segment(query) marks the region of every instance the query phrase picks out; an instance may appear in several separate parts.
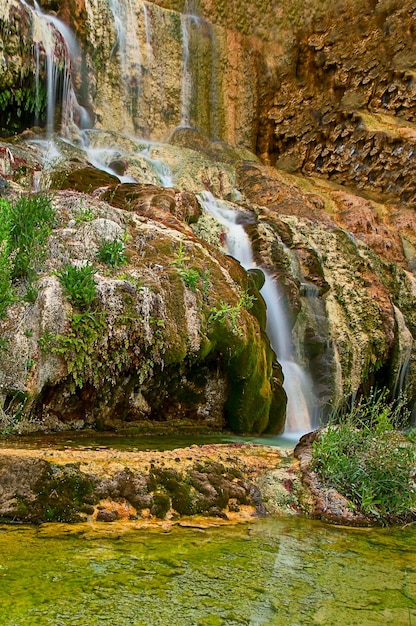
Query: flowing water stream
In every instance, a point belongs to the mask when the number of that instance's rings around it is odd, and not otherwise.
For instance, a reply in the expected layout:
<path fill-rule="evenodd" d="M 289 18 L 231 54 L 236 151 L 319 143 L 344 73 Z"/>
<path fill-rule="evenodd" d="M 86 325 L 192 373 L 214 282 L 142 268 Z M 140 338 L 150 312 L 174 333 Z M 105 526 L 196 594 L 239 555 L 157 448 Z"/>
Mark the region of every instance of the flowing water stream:
<path fill-rule="evenodd" d="M 317 404 L 308 375 L 296 360 L 287 312 L 283 303 L 282 294 L 277 283 L 268 272 L 264 270 L 265 282 L 261 292 L 267 306 L 267 332 L 272 346 L 282 367 L 284 378 L 284 387 L 288 400 L 285 432 L 298 435 L 310 431 L 316 423 L 313 419 Z M 227 252 L 239 261 L 246 270 L 256 267 L 249 238 L 244 227 L 244 221 L 251 218 L 229 203 L 216 199 L 209 191 L 199 194 L 202 207 L 225 227 Z"/>

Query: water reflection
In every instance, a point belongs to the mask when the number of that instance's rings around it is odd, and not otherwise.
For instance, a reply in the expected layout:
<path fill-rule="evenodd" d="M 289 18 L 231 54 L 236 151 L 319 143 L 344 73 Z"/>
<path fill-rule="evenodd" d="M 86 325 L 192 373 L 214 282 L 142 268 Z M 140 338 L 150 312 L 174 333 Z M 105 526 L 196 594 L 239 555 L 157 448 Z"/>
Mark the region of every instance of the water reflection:
<path fill-rule="evenodd" d="M 414 556 L 415 528 L 370 530 L 355 530 L 331 527 L 301 519 L 257 521 L 250 526 L 201 529 L 175 527 L 169 533 L 150 531 L 123 531 L 120 525 L 71 526 L 46 525 L 38 529 L 0 526 L 0 623 L 4 626 L 73 625 L 151 626 L 172 624 L 189 625 L 269 625 L 324 624 L 330 625 L 377 624 L 411 625 L 416 619 L 416 560 Z"/>
<path fill-rule="evenodd" d="M 249 443 L 286 448 L 293 448 L 296 444 L 301 433 L 292 433 L 280 436 L 238 436 L 231 433 L 224 433 L 200 435 L 191 434 L 185 435 L 148 435 L 144 434 L 136 435 L 125 435 L 112 432 L 80 431 L 81 432 L 44 434 L 38 433 L 32 435 L 0 437 L 0 448 L 21 448 L 36 449 L 48 447 L 55 449 L 78 448 L 91 449 L 110 448 L 118 450 L 135 451 L 157 450 L 161 451 L 187 447 L 193 445 L 243 443 Z"/>

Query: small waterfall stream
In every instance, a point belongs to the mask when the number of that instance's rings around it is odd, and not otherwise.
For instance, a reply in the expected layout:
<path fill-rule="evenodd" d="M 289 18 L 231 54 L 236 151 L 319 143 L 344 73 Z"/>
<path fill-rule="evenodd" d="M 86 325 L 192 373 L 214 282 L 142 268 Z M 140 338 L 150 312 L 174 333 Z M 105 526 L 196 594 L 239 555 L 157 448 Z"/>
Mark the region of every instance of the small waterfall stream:
<path fill-rule="evenodd" d="M 182 85 L 181 90 L 181 97 L 182 101 L 181 106 L 181 117 L 180 126 L 187 127 L 191 126 L 191 106 L 194 87 L 192 74 L 190 66 L 190 32 L 192 28 L 198 28 L 198 22 L 199 18 L 190 14 L 181 14 L 181 24 L 183 47 Z"/>
<path fill-rule="evenodd" d="M 112 54 L 118 53 L 120 63 L 121 95 L 124 101 L 123 112 L 124 123 L 126 123 L 125 115 L 127 114 L 134 119 L 137 112 L 137 104 L 140 100 L 141 89 L 142 85 L 142 59 L 138 26 L 138 22 L 136 14 L 136 4 L 130 0 L 110 0 L 109 7 L 113 16 L 116 33 L 116 42 L 113 48 Z"/>
<path fill-rule="evenodd" d="M 284 387 L 288 400 L 285 433 L 300 434 L 310 431 L 314 427 L 313 416 L 317 404 L 308 375 L 296 361 L 287 313 L 283 304 L 283 297 L 276 282 L 269 273 L 264 270 L 265 282 L 261 292 L 267 306 L 267 326 L 266 330 L 284 374 Z M 248 220 L 244 214 L 234 210 L 230 204 L 215 198 L 210 192 L 202 192 L 199 196 L 202 207 L 226 228 L 226 248 L 228 253 L 239 261 L 246 270 L 255 267 L 250 241 L 244 227 L 244 220 Z"/>

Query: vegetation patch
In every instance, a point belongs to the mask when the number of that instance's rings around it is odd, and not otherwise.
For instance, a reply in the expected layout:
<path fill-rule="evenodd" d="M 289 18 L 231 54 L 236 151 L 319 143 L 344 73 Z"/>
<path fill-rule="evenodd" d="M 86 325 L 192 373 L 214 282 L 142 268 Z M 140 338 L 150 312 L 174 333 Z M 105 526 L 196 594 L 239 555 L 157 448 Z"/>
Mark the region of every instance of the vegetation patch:
<path fill-rule="evenodd" d="M 55 211 L 51 204 L 50 198 L 43 194 L 37 194 L 30 196 L 21 196 L 14 204 L 0 198 L 0 318 L 4 318 L 7 308 L 15 300 L 15 281 L 22 279 L 27 280 L 27 300 L 32 302 L 37 292 L 33 282 L 46 256 L 46 243 L 55 223 Z"/>
<path fill-rule="evenodd" d="M 318 474 L 326 486 L 335 488 L 351 501 L 353 507 L 357 508 L 366 515 L 380 523 L 391 523 L 416 517 L 416 488 L 415 481 L 416 445 L 412 434 L 406 436 L 398 429 L 408 417 L 403 398 L 389 404 L 386 400 L 387 392 L 373 393 L 368 398 L 361 401 L 341 420 L 339 416 L 333 417 L 327 427 L 313 444 L 312 451 L 311 469 Z"/>
<path fill-rule="evenodd" d="M 71 321 L 71 331 L 65 335 L 57 335 L 54 339 L 55 345 L 51 348 L 54 352 L 63 356 L 67 364 L 68 372 L 72 375 L 75 385 L 81 388 L 86 380 L 92 377 L 98 384 L 99 380 L 100 368 L 97 359 L 97 346 L 101 341 L 106 328 L 103 312 L 94 311 L 85 311 L 77 314 L 73 313 Z"/>
<path fill-rule="evenodd" d="M 97 252 L 97 256 L 98 260 L 113 268 L 118 269 L 123 265 L 128 263 L 127 259 L 125 255 L 125 247 L 123 242 L 117 239 L 109 241 L 103 241 L 100 245 Z"/>
<path fill-rule="evenodd" d="M 178 269 L 178 273 L 188 289 L 195 293 L 198 284 L 201 279 L 201 274 L 197 268 L 189 266 L 190 257 L 187 256 L 184 250 L 183 243 L 181 241 L 175 259 L 170 263 Z M 206 277 L 205 273 L 202 277 L 202 282 L 204 289 L 206 286 Z"/>
<path fill-rule="evenodd" d="M 212 307 L 210 311 L 209 322 L 219 322 L 220 324 L 224 324 L 228 321 L 231 325 L 232 330 L 242 335 L 242 329 L 239 327 L 238 320 L 243 309 L 250 310 L 253 306 L 256 296 L 250 295 L 245 291 L 235 306 L 231 305 L 221 300 L 219 305 Z"/>
<path fill-rule="evenodd" d="M 59 280 L 68 299 L 75 306 L 81 309 L 90 307 L 95 297 L 96 291 L 96 283 L 94 277 L 97 270 L 91 265 L 87 263 L 86 265 L 79 267 L 69 264 L 64 265 L 62 269 L 57 274 Z"/>

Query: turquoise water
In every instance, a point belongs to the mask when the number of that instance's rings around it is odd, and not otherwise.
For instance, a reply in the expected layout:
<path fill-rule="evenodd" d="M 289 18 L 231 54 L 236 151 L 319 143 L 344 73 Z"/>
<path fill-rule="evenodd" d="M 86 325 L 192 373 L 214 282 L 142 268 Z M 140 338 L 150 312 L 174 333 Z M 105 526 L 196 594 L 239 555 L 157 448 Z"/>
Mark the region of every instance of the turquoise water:
<path fill-rule="evenodd" d="M 226 443 L 252 443 L 289 448 L 294 448 L 299 438 L 296 434 L 284 436 L 240 437 L 232 434 L 182 435 L 126 435 L 111 433 L 81 432 L 54 434 L 41 434 L 37 433 L 33 435 L 9 437 L 0 437 L 0 448 L 10 447 L 38 449 L 42 447 L 48 447 L 61 449 L 70 447 L 83 448 L 112 448 L 120 450 L 170 450 L 195 445 Z"/>
<path fill-rule="evenodd" d="M 329 625 L 368 625 L 373 624 L 416 625 L 416 528 L 390 529 L 347 529 L 296 518 L 258 520 L 247 526 L 220 527 L 208 529 L 175 527 L 168 531 L 123 530 L 121 526 L 106 525 L 82 526 L 45 525 L 38 528 L 0 525 L 0 625 L 5 626 L 92 626 L 106 624 L 113 626 L 270 625 L 324 624 Z"/>

